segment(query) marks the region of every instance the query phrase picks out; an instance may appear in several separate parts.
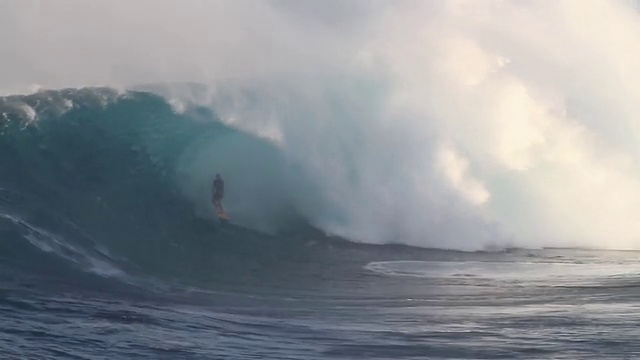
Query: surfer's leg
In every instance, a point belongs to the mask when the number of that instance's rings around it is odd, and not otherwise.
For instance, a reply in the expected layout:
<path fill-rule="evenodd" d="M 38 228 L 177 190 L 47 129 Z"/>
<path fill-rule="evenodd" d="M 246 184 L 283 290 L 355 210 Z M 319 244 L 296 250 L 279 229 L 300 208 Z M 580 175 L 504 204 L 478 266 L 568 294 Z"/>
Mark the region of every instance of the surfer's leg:
<path fill-rule="evenodd" d="M 223 205 L 222 207 L 221 199 L 219 198 L 214 198 L 213 201 L 214 207 L 218 208 L 222 210 L 223 210 Z"/>

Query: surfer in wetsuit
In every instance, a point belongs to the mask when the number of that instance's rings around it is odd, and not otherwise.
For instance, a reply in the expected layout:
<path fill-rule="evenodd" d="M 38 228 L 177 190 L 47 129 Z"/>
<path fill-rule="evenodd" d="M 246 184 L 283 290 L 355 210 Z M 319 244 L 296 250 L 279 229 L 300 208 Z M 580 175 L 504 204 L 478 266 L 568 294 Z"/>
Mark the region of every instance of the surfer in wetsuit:
<path fill-rule="evenodd" d="M 216 174 L 215 181 L 214 179 L 212 193 L 213 191 L 213 203 L 216 208 L 221 208 L 219 209 L 223 210 L 223 207 L 221 201 L 224 195 L 224 182 L 220 175 L 221 174 Z"/>

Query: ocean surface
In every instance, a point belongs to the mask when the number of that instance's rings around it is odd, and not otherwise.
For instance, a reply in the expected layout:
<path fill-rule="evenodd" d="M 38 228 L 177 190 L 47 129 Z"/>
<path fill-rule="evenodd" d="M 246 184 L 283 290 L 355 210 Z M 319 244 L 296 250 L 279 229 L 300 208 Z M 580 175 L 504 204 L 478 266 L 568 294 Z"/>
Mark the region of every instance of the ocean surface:
<path fill-rule="evenodd" d="M 540 249 L 496 248 L 472 252 L 411 247 L 399 244 L 369 245 L 327 235 L 293 207 L 273 199 L 275 175 L 288 162 L 273 144 L 224 123 L 210 108 L 180 108 L 151 93 L 88 88 L 53 91 L 0 98 L 0 358 L 15 359 L 630 359 L 640 356 L 640 252 L 573 249 Z M 209 206 L 211 175 L 220 170 L 227 181 L 228 192 L 225 201 L 233 222 L 220 225 Z M 239 164 L 260 171 L 252 180 L 233 175 Z M 278 213 L 277 217 L 259 217 L 264 213 Z M 243 198 L 242 191 L 258 190 Z"/>

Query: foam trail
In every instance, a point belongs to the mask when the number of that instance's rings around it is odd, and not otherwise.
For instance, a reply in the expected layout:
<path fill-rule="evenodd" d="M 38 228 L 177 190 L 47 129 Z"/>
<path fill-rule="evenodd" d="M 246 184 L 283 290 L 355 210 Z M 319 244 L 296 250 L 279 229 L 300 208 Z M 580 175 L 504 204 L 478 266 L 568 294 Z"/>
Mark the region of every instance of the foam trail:
<path fill-rule="evenodd" d="M 431 3 L 417 1 L 379 2 L 375 1 L 329 2 L 321 13 L 309 3 L 283 1 L 261 2 L 249 6 L 236 2 L 117 2 L 90 4 L 68 0 L 65 7 L 44 2 L 8 2 L 0 17 L 0 36 L 9 54 L 0 73 L 5 91 L 25 89 L 35 83 L 46 87 L 96 85 L 129 86 L 145 82 L 199 82 L 212 85 L 187 96 L 174 88 L 174 104 L 184 99 L 210 105 L 231 125 L 270 140 L 282 154 L 283 165 L 275 179 L 287 186 L 286 202 L 327 231 L 368 242 L 399 242 L 425 246 L 477 249 L 492 245 L 639 248 L 640 228 L 634 213 L 640 203 L 637 139 L 639 106 L 640 24 L 634 3 L 626 1 L 487 1 L 455 0 Z M 209 174 L 192 168 L 191 182 L 203 183 Z M 137 20 L 144 14 L 144 26 Z"/>
<path fill-rule="evenodd" d="M 0 213 L 0 219 L 8 220 L 21 227 L 23 231 L 23 237 L 29 241 L 32 245 L 45 252 L 50 253 L 54 253 L 81 267 L 84 271 L 89 271 L 104 277 L 124 277 L 125 273 L 107 260 L 90 255 L 84 250 L 72 245 L 59 236 L 32 225 L 17 217 L 7 214 Z"/>

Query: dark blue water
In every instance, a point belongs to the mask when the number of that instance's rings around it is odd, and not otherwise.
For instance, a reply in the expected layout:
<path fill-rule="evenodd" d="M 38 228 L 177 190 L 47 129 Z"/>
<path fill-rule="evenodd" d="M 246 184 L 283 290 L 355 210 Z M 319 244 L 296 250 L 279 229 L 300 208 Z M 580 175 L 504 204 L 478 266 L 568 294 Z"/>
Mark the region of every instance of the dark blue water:
<path fill-rule="evenodd" d="M 1 358 L 68 359 L 625 359 L 638 355 L 640 253 L 561 249 L 527 250 L 520 249 L 475 253 L 414 248 L 396 245 L 372 246 L 325 236 L 292 210 L 269 234 L 236 224 L 224 225 L 198 211 L 180 183 L 185 160 L 198 152 L 199 144 L 226 143 L 277 169 L 284 163 L 271 145 L 220 123 L 212 110 L 196 108 L 177 114 L 163 99 L 146 93 L 118 94 L 106 88 L 49 92 L 0 99 L 0 325 Z"/>

